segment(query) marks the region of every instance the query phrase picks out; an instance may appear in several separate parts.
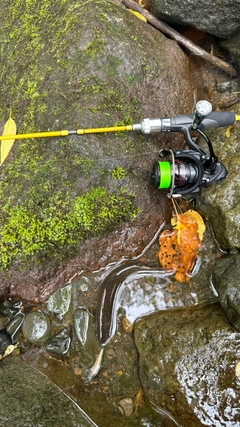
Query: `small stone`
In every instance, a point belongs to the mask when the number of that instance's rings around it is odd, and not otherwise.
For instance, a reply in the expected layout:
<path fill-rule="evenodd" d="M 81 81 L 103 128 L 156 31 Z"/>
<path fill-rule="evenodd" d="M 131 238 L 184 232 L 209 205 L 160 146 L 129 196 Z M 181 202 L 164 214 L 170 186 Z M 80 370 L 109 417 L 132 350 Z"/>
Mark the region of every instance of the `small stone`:
<path fill-rule="evenodd" d="M 1 313 L 9 319 L 12 319 L 21 309 L 22 303 L 21 301 L 17 301 L 13 302 L 12 300 L 4 300 L 0 305 L 0 313 Z"/>
<path fill-rule="evenodd" d="M 124 398 L 120 400 L 118 404 L 119 404 L 119 408 L 124 415 L 128 417 L 130 417 L 133 413 L 134 406 L 133 401 L 131 398 Z"/>
<path fill-rule="evenodd" d="M 24 320 L 25 316 L 22 312 L 20 312 L 16 314 L 8 324 L 6 327 L 6 331 L 11 337 L 14 344 L 15 342 L 15 337 L 21 326 Z"/>
<path fill-rule="evenodd" d="M 23 323 L 22 329 L 24 337 L 30 342 L 32 343 L 46 340 L 49 334 L 50 327 L 48 318 L 45 314 L 40 311 L 36 311 L 38 312 L 32 312 L 26 315 L 26 316 Z"/>
<path fill-rule="evenodd" d="M 61 355 L 65 355 L 69 350 L 70 349 L 71 339 L 66 330 L 64 330 L 62 331 L 51 339 L 51 341 L 47 344 L 46 348 L 49 352 Z"/>
<path fill-rule="evenodd" d="M 82 368 L 78 367 L 77 366 L 74 370 L 74 374 L 78 376 L 82 375 L 82 371 L 83 372 Z"/>
<path fill-rule="evenodd" d="M 77 283 L 78 289 L 83 292 L 85 292 L 89 289 L 90 283 L 90 281 L 88 277 L 84 276 L 83 275 Z"/>
<path fill-rule="evenodd" d="M 69 309 L 71 301 L 71 294 L 72 286 L 73 285 L 69 284 L 62 288 L 58 289 L 55 293 L 51 295 L 47 303 L 47 307 L 50 312 L 62 315 L 64 315 Z"/>
<path fill-rule="evenodd" d="M 74 328 L 77 338 L 82 345 L 83 347 L 85 344 L 87 339 L 87 335 L 89 322 L 89 311 L 84 306 L 77 308 L 74 313 L 74 317 L 73 320 L 74 324 Z"/>

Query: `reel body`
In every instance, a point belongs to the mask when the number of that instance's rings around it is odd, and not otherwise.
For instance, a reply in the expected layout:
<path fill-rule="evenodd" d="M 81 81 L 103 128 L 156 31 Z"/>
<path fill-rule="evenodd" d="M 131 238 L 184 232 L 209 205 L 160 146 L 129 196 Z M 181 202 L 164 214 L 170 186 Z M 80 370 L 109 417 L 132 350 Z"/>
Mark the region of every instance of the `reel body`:
<path fill-rule="evenodd" d="M 197 151 L 193 150 L 180 150 L 176 151 L 166 150 L 162 150 L 159 154 L 161 158 L 164 158 L 170 154 L 172 159 L 159 161 L 154 162 L 151 177 L 151 182 L 154 187 L 160 189 L 170 189 L 169 196 L 176 198 L 178 197 L 191 198 L 195 197 L 200 190 L 200 186 L 206 186 L 217 182 L 226 179 L 228 172 L 224 165 L 218 161 L 215 162 L 213 170 L 208 170 L 205 165 L 208 157 Z"/>
<path fill-rule="evenodd" d="M 227 178 L 228 172 L 224 165 L 220 162 L 214 152 L 211 142 L 208 137 L 204 132 L 205 129 L 214 128 L 231 124 L 234 120 L 232 113 L 212 113 L 212 105 L 207 101 L 202 100 L 197 103 L 194 115 L 182 116 L 161 120 L 161 130 L 171 132 L 180 132 L 184 134 L 186 142 L 190 149 L 173 151 L 171 150 L 161 150 L 159 155 L 162 159 L 171 154 L 171 159 L 167 161 L 159 161 L 154 163 L 151 175 L 151 181 L 154 187 L 161 189 L 170 189 L 169 197 L 183 197 L 189 199 L 195 197 L 200 190 L 200 187 L 215 183 Z M 209 153 L 198 146 L 191 136 L 191 130 L 198 132 L 205 140 L 208 146 Z M 156 119 L 152 126 L 156 127 Z"/>

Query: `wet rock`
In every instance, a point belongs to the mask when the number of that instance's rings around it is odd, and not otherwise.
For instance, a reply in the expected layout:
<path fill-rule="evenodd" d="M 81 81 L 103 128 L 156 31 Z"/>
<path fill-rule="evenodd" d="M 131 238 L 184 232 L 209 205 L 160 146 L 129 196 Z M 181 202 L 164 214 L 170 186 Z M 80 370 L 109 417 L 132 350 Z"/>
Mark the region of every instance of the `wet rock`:
<path fill-rule="evenodd" d="M 58 334 L 53 337 L 47 345 L 46 348 L 49 352 L 59 355 L 65 355 L 69 351 L 71 343 L 71 339 L 69 335 L 65 329 Z"/>
<path fill-rule="evenodd" d="M 240 341 L 240 334 L 229 323 L 222 309 L 218 303 L 212 305 L 190 310 L 186 309 L 171 311 L 159 314 L 137 322 L 135 329 L 135 341 L 139 354 L 140 367 L 139 371 L 141 384 L 145 393 L 158 410 L 167 410 L 177 421 L 182 427 L 212 425 L 217 427 L 238 425 L 240 414 L 239 402 L 240 394 L 240 382 L 236 375 L 236 367 L 239 361 Z"/>
<path fill-rule="evenodd" d="M 3 355 L 8 346 L 12 344 L 12 341 L 10 336 L 5 331 L 1 331 L 0 334 L 0 355 Z"/>
<path fill-rule="evenodd" d="M 216 154 L 221 162 L 224 164 L 228 171 L 228 175 L 227 179 L 214 185 L 210 186 L 206 189 L 202 187 L 201 195 L 197 197 L 197 209 L 201 211 L 206 216 L 210 218 L 216 238 L 220 245 L 224 249 L 235 249 L 240 247 L 240 229 L 239 225 L 240 219 L 240 209 L 239 205 L 240 195 L 240 188 L 239 183 L 240 179 L 239 158 L 238 154 L 240 149 L 240 129 L 238 125 L 232 127 L 227 135 L 227 128 L 221 128 L 215 129 L 208 133 Z M 230 109 L 237 114 L 239 109 L 238 104 Z"/>
<path fill-rule="evenodd" d="M 30 342 L 32 343 L 37 342 L 41 342 L 47 339 L 50 331 L 50 323 L 48 317 L 43 313 L 39 311 L 35 312 L 32 312 L 26 315 L 26 316 L 23 323 L 22 329 L 24 337 Z"/>
<path fill-rule="evenodd" d="M 67 397 L 66 393 L 61 392 L 60 388 L 56 387 L 53 382 L 39 372 L 17 357 L 10 357 L 1 361 L 0 380 L 1 385 L 0 402 L 0 418 L 2 424 L 16 425 L 20 427 L 45 425 L 44 426 L 58 427 L 62 425 L 73 427 L 79 426 L 84 427 L 93 427 L 97 425 L 91 419 L 72 399 Z"/>
<path fill-rule="evenodd" d="M 1 314 L 0 315 L 0 331 L 4 330 L 9 321 L 9 319 L 5 316 Z"/>
<path fill-rule="evenodd" d="M 82 276 L 75 284 L 74 282 L 74 286 L 78 288 L 78 290 L 82 292 L 86 292 L 89 289 L 90 285 L 90 281 L 88 277 L 84 276 Z"/>
<path fill-rule="evenodd" d="M 198 29 L 222 38 L 227 38 L 234 34 L 240 27 L 239 18 L 239 12 L 240 4 L 239 0 L 235 1 L 219 0 L 216 7 L 211 3 L 206 0 L 187 0 L 183 2 L 180 0 L 175 1 L 155 0 L 151 0 L 151 6 L 155 15 L 165 21 L 177 24 L 185 25 L 189 25 Z"/>
<path fill-rule="evenodd" d="M 89 323 L 89 317 L 90 315 L 88 310 L 84 307 L 79 307 L 79 308 L 75 310 L 73 319 L 74 329 L 77 337 L 80 343 L 84 346 L 87 340 L 88 329 Z"/>
<path fill-rule="evenodd" d="M 14 344 L 18 341 L 17 336 L 17 334 L 23 323 L 25 316 L 23 313 L 20 312 L 16 314 L 8 324 L 6 327 L 6 331 L 11 337 L 13 345 Z"/>
<path fill-rule="evenodd" d="M 47 307 L 50 312 L 62 315 L 66 314 L 69 309 L 71 301 L 71 297 L 72 285 L 70 284 L 68 285 L 67 285 L 62 288 L 58 289 L 55 293 L 51 295 L 47 303 Z"/>
<path fill-rule="evenodd" d="M 0 305 L 0 313 L 2 313 L 2 314 L 10 319 L 11 319 L 20 311 L 22 304 L 22 302 L 20 301 L 15 301 L 15 302 L 11 300 L 4 300 Z"/>
<path fill-rule="evenodd" d="M 239 50 L 240 42 L 240 32 L 238 32 L 231 37 L 230 38 L 220 42 L 220 45 L 226 49 L 230 54 L 233 60 L 237 65 L 238 70 L 240 70 L 240 48 Z"/>
<path fill-rule="evenodd" d="M 166 194 L 162 195 L 149 187 L 149 174 L 160 147 L 180 147 L 183 139 L 180 135 L 152 135 L 144 137 L 137 132 L 127 132 L 126 134 L 90 135 L 72 136 L 68 138 L 48 139 L 48 144 L 31 141 L 31 151 L 28 142 L 16 144 L 16 155 L 9 159 L 11 167 L 6 166 L 1 177 L 2 210 L 11 192 L 12 222 L 8 222 L 10 216 L 2 214 L 6 241 L 10 231 L 12 247 L 2 261 L 8 263 L 9 274 L 0 276 L 0 295 L 21 296 L 25 300 L 37 302 L 46 301 L 51 294 L 66 283 L 79 271 L 96 270 L 124 256 L 130 256 L 149 241 L 149 237 L 163 220 L 166 204 Z M 193 107 L 193 92 L 188 58 L 177 44 L 137 18 L 126 9 L 114 3 L 95 0 L 88 4 L 71 0 L 60 2 L 54 14 L 52 2 L 39 4 L 37 28 L 28 30 L 28 23 L 35 19 L 36 9 L 32 2 L 29 6 L 14 0 L 11 11 L 6 0 L 1 4 L 0 46 L 4 55 L 2 61 L 1 100 L 8 99 L 11 86 L 11 109 L 20 130 L 39 131 L 58 128 L 60 124 L 67 129 L 112 126 L 119 123 L 137 123 L 144 117 L 163 117 L 191 112 Z M 97 192 L 99 187 L 114 197 L 117 202 L 109 215 L 109 197 L 92 200 L 93 190 Z M 24 242 L 15 222 L 18 212 L 24 232 Z M 21 169 L 16 186 L 15 170 L 20 163 Z M 3 116 L 7 113 L 4 101 L 0 107 Z M 13 45 L 17 51 L 21 51 L 22 55 L 12 55 Z M 20 17 L 19 26 L 15 25 L 16 16 Z M 34 71 L 29 82 L 29 69 Z M 102 199 L 104 206 L 98 209 Z M 4 247 L 7 251 L 9 246 L 7 242 Z M 24 264 L 19 260 L 24 258 Z"/>
<path fill-rule="evenodd" d="M 240 254 L 233 254 L 221 258 L 217 261 L 214 267 L 213 274 L 213 284 L 218 294 L 219 299 L 220 303 L 226 314 L 231 324 L 240 331 L 240 284 L 239 280 L 240 274 Z"/>

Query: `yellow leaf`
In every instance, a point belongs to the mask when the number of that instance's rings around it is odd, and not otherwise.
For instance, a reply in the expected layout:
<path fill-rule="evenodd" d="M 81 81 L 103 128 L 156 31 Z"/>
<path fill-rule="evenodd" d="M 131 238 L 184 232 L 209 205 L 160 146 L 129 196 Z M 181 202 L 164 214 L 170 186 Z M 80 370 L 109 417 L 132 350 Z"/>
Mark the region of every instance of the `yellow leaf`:
<path fill-rule="evenodd" d="M 129 9 L 129 11 L 139 18 L 141 20 L 145 22 L 147 22 L 147 19 L 140 13 L 136 11 Z"/>
<path fill-rule="evenodd" d="M 203 218 L 201 216 L 197 211 L 193 210 L 189 210 L 184 213 L 184 215 L 185 215 L 189 218 L 193 219 L 197 223 L 198 227 L 198 232 L 200 240 L 201 241 L 202 241 L 204 232 L 205 232 L 206 228 Z"/>
<path fill-rule="evenodd" d="M 15 141 L 15 139 L 10 139 L 12 140 L 1 141 L 1 159 L 0 164 L 1 166 L 7 157 Z M 4 125 L 3 136 L 8 135 L 16 135 L 16 124 L 14 120 L 10 117 Z"/>
<path fill-rule="evenodd" d="M 13 352 L 13 350 L 17 348 L 18 344 L 18 343 L 15 345 L 9 345 L 5 351 L 6 352 L 2 355 L 0 355 L 0 360 L 1 360 L 6 357 Z"/>

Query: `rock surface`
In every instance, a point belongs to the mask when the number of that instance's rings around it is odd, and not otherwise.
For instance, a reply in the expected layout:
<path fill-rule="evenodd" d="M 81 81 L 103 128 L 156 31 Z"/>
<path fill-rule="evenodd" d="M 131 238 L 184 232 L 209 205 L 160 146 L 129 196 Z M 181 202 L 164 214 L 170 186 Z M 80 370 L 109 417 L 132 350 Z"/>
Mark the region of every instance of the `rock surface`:
<path fill-rule="evenodd" d="M 230 322 L 236 329 L 240 331 L 240 284 L 239 280 L 240 274 L 240 253 L 225 256 L 217 261 L 214 267 L 213 278 L 213 282 L 214 286 L 217 291 L 220 303 L 224 310 Z"/>
<path fill-rule="evenodd" d="M 218 427 L 238 425 L 240 413 L 239 407 L 240 387 L 240 382 L 236 372 L 236 367 L 239 362 L 240 349 L 239 344 L 240 334 L 228 323 L 221 307 L 217 304 L 189 310 L 177 310 L 152 316 L 147 319 L 140 320 L 135 327 L 135 341 L 139 354 L 140 372 L 140 381 L 145 392 L 156 408 L 169 411 L 181 427 L 211 425 Z"/>
<path fill-rule="evenodd" d="M 227 38 L 234 34 L 240 27 L 239 19 L 240 7 L 240 0 L 219 0 L 214 3 L 210 3 L 206 0 L 188 0 L 183 2 L 180 0 L 175 1 L 155 0 L 151 0 L 151 5 L 154 14 L 162 20 L 176 24 L 189 25 L 221 38 Z"/>
<path fill-rule="evenodd" d="M 79 271 L 96 269 L 123 256 L 131 256 L 146 245 L 166 215 L 166 197 L 150 187 L 149 174 L 160 147 L 179 147 L 183 139 L 178 135 L 161 135 L 144 137 L 135 132 L 123 134 L 89 135 L 65 138 L 20 141 L 16 143 L 13 152 L 2 168 L 1 181 L 1 265 L 6 267 L 8 274 L 1 274 L 0 297 L 19 297 L 25 300 L 42 301 Z M 193 96 L 188 59 L 178 45 L 116 3 L 100 0 L 82 2 L 68 1 L 57 6 L 48 0 L 42 1 L 36 17 L 35 2 L 12 2 L 10 8 L 8 2 L 4 0 L 1 5 L 0 26 L 0 45 L 2 64 L 2 84 L 0 90 L 0 116 L 7 119 L 9 114 L 7 105 L 11 104 L 12 117 L 17 121 L 18 133 L 60 129 L 73 129 L 111 126 L 124 123 L 137 123 L 145 117 L 167 116 L 180 114 L 193 109 Z"/>
<path fill-rule="evenodd" d="M 240 188 L 239 183 L 240 177 L 239 160 L 238 155 L 240 147 L 240 130 L 238 125 L 228 128 L 218 128 L 208 133 L 216 153 L 219 159 L 225 166 L 228 170 L 228 176 L 226 180 L 215 185 L 202 190 L 201 194 L 197 200 L 198 207 L 211 221 L 215 235 L 222 249 L 235 249 L 240 247 L 240 229 L 239 225 L 240 217 L 239 203 L 240 197 Z M 230 110 L 237 113 L 239 103 Z"/>
<path fill-rule="evenodd" d="M 70 427 L 78 426 L 87 427 L 97 426 L 83 411 L 45 376 L 19 359 L 9 357 L 1 362 L 0 375 L 1 388 L 0 399 L 0 425 L 9 424 L 13 426 L 24 427 L 33 425 L 37 427 L 43 426 L 59 427 L 61 424 Z"/>
<path fill-rule="evenodd" d="M 226 49 L 230 54 L 234 61 L 237 65 L 238 70 L 240 70 L 240 47 L 239 49 L 240 43 L 240 33 L 238 30 L 238 32 L 228 39 L 221 41 L 220 45 Z"/>

